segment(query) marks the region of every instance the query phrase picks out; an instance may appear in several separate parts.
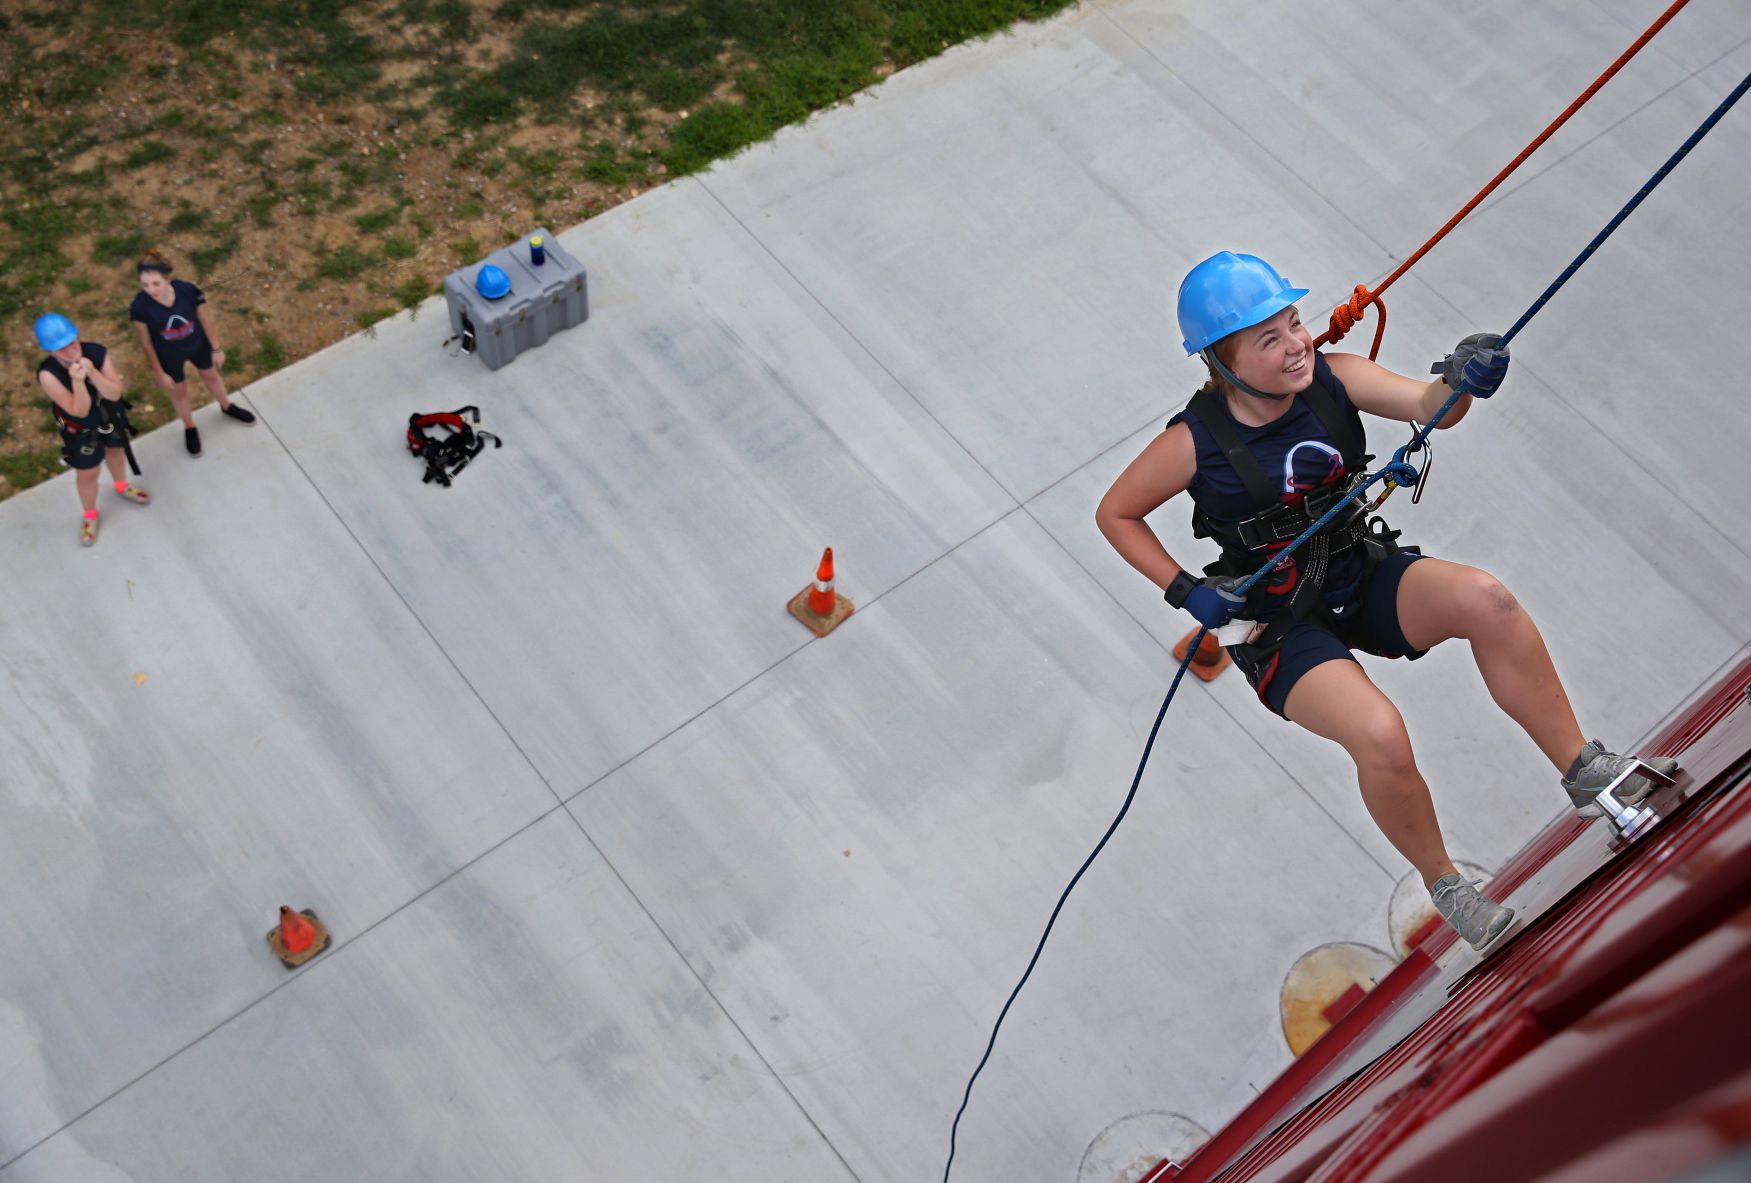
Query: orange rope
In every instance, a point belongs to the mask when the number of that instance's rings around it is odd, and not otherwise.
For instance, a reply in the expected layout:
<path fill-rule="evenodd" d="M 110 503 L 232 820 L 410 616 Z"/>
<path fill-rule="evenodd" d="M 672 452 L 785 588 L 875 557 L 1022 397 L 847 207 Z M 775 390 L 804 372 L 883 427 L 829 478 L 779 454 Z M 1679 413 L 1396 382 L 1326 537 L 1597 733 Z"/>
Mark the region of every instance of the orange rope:
<path fill-rule="evenodd" d="M 1370 304 L 1379 308 L 1379 324 L 1369 356 L 1373 360 L 1377 355 L 1385 327 L 1386 307 L 1379 297 L 1394 282 L 1404 274 L 1490 194 L 1607 82 L 1690 1 L 1676 1 L 1546 128 L 1440 229 L 1372 291 L 1359 283 L 1349 300 L 1337 306 L 1332 312 L 1328 329 L 1315 342 L 1316 347 L 1338 341 L 1362 319 Z"/>

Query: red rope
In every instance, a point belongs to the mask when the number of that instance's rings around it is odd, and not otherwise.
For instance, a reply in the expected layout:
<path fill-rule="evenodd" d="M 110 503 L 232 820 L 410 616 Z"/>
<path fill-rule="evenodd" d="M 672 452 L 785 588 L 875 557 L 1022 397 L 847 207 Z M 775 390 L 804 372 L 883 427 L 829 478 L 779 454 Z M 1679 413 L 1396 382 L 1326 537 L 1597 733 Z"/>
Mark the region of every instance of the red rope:
<path fill-rule="evenodd" d="M 1373 290 L 1358 283 L 1350 299 L 1333 309 L 1327 331 L 1314 341 L 1316 346 L 1339 341 L 1362 318 L 1370 305 L 1380 308 L 1379 323 L 1369 357 L 1377 356 L 1385 326 L 1386 308 L 1380 296 L 1390 285 L 1403 275 L 1507 178 L 1657 34 L 1690 0 L 1676 1 L 1552 122 L 1482 189 L 1426 242 Z"/>

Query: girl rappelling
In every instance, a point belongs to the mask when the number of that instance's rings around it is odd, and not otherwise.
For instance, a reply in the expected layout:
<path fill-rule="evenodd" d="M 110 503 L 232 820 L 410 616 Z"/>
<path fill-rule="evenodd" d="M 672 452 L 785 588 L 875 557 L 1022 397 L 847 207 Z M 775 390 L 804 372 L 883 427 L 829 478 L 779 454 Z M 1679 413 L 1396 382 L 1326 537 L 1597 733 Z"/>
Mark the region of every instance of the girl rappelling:
<path fill-rule="evenodd" d="M 1343 748 L 1353 761 L 1363 800 L 1379 829 L 1419 872 L 1437 910 L 1474 948 L 1481 949 L 1507 929 L 1514 914 L 1459 875 L 1447 853 L 1429 791 L 1398 709 L 1365 673 L 1351 651 L 1414 660 L 1445 640 L 1466 639 L 1491 696 L 1551 761 L 1574 808 L 1595 815 L 1593 798 L 1636 762 L 1585 739 L 1538 629 L 1524 608 L 1494 576 L 1476 568 L 1419 554 L 1356 499 L 1250 590 L 1241 586 L 1365 477 L 1363 413 L 1397 422 L 1427 422 L 1461 389 L 1439 428 L 1459 423 L 1475 399 L 1493 396 L 1509 370 L 1508 352 L 1493 335 L 1470 335 L 1436 366 L 1432 383 L 1397 374 L 1360 355 L 1319 352 L 1295 305 L 1305 294 L 1256 256 L 1222 252 L 1193 267 L 1179 289 L 1178 320 L 1187 354 L 1203 357 L 1210 379 L 1115 481 L 1096 510 L 1097 526 L 1122 557 L 1207 628 L 1224 630 L 1221 639 L 1267 708 Z M 1219 542 L 1222 556 L 1196 579 L 1164 548 L 1144 517 L 1171 499 L 1190 492 L 1195 533 Z M 1616 791 L 1626 803 L 1638 802 L 1656 787 L 1648 777 L 1633 776 Z M 1661 773 L 1675 770 L 1675 761 L 1650 761 Z M 1233 638 L 1231 621 L 1255 622 Z"/>

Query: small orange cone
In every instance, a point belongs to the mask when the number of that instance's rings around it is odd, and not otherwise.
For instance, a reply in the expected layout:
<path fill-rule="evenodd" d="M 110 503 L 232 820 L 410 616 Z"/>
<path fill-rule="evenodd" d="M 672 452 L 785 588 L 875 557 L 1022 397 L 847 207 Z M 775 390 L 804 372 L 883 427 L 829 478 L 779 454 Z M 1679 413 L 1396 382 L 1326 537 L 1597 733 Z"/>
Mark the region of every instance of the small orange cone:
<path fill-rule="evenodd" d="M 821 616 L 831 616 L 835 606 L 834 578 L 832 548 L 828 547 L 824 552 L 815 580 L 809 591 L 807 603 L 810 611 Z"/>
<path fill-rule="evenodd" d="M 280 909 L 280 925 L 266 936 L 273 953 L 289 968 L 294 968 L 313 958 L 328 946 L 330 938 L 325 927 L 312 910 L 297 912 L 284 905 Z"/>
<path fill-rule="evenodd" d="M 1213 633 L 1206 632 L 1189 666 L 1190 672 L 1205 682 L 1213 680 L 1232 664 L 1231 659 L 1217 641 Z M 1183 662 L 1190 643 L 1197 634 L 1195 630 L 1179 640 L 1174 648 L 1173 655 L 1175 659 Z"/>
<path fill-rule="evenodd" d="M 835 592 L 832 548 L 828 547 L 824 552 L 813 583 L 795 596 L 788 605 L 788 610 L 806 625 L 818 636 L 825 636 L 854 611 L 852 602 Z"/>

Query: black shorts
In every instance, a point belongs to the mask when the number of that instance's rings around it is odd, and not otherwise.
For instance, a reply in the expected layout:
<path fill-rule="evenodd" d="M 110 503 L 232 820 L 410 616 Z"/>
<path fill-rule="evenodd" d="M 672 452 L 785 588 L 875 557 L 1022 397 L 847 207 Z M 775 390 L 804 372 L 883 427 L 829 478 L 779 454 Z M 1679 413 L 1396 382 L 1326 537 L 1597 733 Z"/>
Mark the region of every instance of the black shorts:
<path fill-rule="evenodd" d="M 199 372 L 213 368 L 213 352 L 210 344 L 204 344 L 196 351 L 171 357 L 158 354 L 158 360 L 163 370 L 173 381 L 182 382 L 185 378 L 185 364 L 192 364 Z"/>
<path fill-rule="evenodd" d="M 1414 649 L 1404 637 L 1397 613 L 1397 591 L 1405 569 L 1422 555 L 1401 550 L 1385 558 L 1365 573 L 1357 596 L 1343 617 L 1304 620 L 1291 626 L 1275 651 L 1261 654 L 1255 647 L 1240 644 L 1227 649 L 1266 705 L 1283 718 L 1286 699 L 1298 680 L 1314 667 L 1330 660 L 1354 660 L 1352 648 L 1387 658 L 1406 657 L 1414 661 L 1428 651 Z"/>
<path fill-rule="evenodd" d="M 70 468 L 77 470 L 87 470 L 95 468 L 104 463 L 106 451 L 121 450 L 123 446 L 118 435 L 115 443 L 107 445 L 103 438 L 93 435 L 70 436 L 62 433 L 63 457 Z"/>

